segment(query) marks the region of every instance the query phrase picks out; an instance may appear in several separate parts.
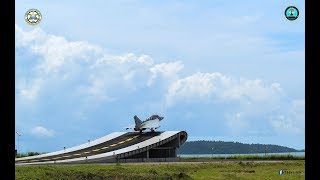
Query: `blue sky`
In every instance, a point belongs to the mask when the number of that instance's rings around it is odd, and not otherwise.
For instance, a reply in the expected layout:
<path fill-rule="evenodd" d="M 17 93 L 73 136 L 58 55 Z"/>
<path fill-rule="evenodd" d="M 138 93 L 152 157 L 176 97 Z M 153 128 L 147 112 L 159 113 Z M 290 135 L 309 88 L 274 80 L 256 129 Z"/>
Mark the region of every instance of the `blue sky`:
<path fill-rule="evenodd" d="M 115 131 L 125 131 L 124 127 L 132 124 L 134 114 L 144 119 L 153 114 L 158 114 L 165 117 L 160 130 L 186 130 L 189 135 L 188 140 L 196 140 L 200 139 L 275 144 L 301 149 L 305 147 L 305 56 L 304 2 L 291 0 L 289 5 L 284 1 L 211 1 L 138 1 L 132 0 L 83 2 L 75 1 L 40 1 L 16 1 L 16 129 L 21 135 L 19 139 L 19 152 L 34 151 L 49 152 L 80 144 L 103 136 Z M 42 22 L 36 26 L 30 26 L 24 20 L 25 11 L 32 8 L 40 9 L 43 17 Z M 285 7 L 295 5 L 300 11 L 300 17 L 295 21 L 288 21 L 284 16 Z"/>

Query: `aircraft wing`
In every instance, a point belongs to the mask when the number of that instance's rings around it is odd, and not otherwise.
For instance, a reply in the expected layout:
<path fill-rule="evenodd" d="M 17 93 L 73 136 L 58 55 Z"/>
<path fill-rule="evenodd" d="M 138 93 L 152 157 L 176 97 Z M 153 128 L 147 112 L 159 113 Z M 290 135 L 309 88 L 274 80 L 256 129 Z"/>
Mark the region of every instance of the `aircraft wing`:
<path fill-rule="evenodd" d="M 145 122 L 141 128 L 151 129 L 152 128 L 156 128 L 160 127 L 160 123 L 159 120 L 151 120 L 153 121 L 149 121 Z"/>

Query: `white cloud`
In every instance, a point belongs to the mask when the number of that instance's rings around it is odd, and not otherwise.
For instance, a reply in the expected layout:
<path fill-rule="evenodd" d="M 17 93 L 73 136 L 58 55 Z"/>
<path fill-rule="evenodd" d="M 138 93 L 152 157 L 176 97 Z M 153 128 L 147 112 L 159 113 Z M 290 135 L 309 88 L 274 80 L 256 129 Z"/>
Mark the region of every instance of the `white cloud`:
<path fill-rule="evenodd" d="M 93 60 L 95 56 L 96 57 L 101 56 L 102 48 L 88 43 L 83 41 L 69 42 L 63 37 L 47 34 L 39 28 L 35 28 L 34 30 L 27 32 L 23 31 L 18 25 L 15 26 L 16 42 L 16 48 L 25 48 L 32 53 L 41 56 L 41 61 L 37 67 L 40 72 L 47 74 L 54 72 L 58 72 L 61 67 L 62 66 L 73 61 L 78 61 L 84 63 L 89 60 Z"/>
<path fill-rule="evenodd" d="M 154 82 L 157 77 L 161 76 L 165 78 L 165 79 L 174 80 L 178 77 L 177 73 L 182 70 L 184 66 L 182 63 L 183 62 L 177 61 L 179 62 L 165 63 L 157 64 L 152 67 L 149 69 L 152 75 L 151 76 L 148 82 L 148 85 L 151 86 Z"/>
<path fill-rule="evenodd" d="M 234 134 L 245 133 L 250 130 L 259 123 L 267 122 L 270 114 L 281 112 L 285 109 L 281 107 L 284 94 L 280 84 L 278 83 L 266 83 L 259 79 L 252 79 L 238 78 L 217 72 L 213 73 L 201 73 L 199 72 L 186 77 L 176 80 L 168 87 L 166 95 L 166 106 L 169 107 L 182 103 L 196 103 L 218 105 L 224 110 L 226 110 L 215 115 L 221 119 L 220 123 L 224 124 L 229 127 L 227 132 L 230 134 Z"/>
<path fill-rule="evenodd" d="M 147 55 L 136 56 L 136 55 L 132 53 L 130 53 L 120 56 L 114 56 L 114 60 L 121 62 L 119 63 L 135 62 L 136 62 L 147 65 L 152 65 L 153 63 L 153 61 L 151 57 Z"/>
<path fill-rule="evenodd" d="M 98 46 L 82 41 L 68 41 L 63 37 L 47 34 L 38 27 L 28 32 L 23 31 L 17 24 L 15 28 L 16 38 L 16 48 L 25 49 L 37 57 L 34 67 L 21 69 L 32 76 L 22 78 L 17 76 L 18 88 L 19 98 L 26 100 L 35 100 L 40 92 L 45 90 L 45 87 L 55 84 L 57 89 L 61 88 L 63 89 L 70 84 L 74 85 L 70 94 L 79 93 L 86 99 L 97 100 L 101 101 L 114 99 L 112 96 L 116 94 L 114 88 L 135 90 L 137 87 L 146 86 L 149 75 L 150 77 L 149 67 L 154 63 L 151 57 L 144 54 L 140 55 L 136 55 L 132 53 L 127 53 L 123 55 L 115 55 L 107 53 L 106 50 Z M 82 83 L 75 83 L 80 81 Z"/>
<path fill-rule="evenodd" d="M 246 100 L 250 103 L 253 101 L 263 101 L 273 99 L 281 90 L 280 84 L 275 83 L 268 86 L 263 84 L 261 80 L 256 80 L 238 79 L 219 73 L 196 73 L 190 76 L 179 79 L 178 73 L 185 67 L 180 61 L 174 62 L 155 64 L 153 60 L 150 56 L 143 54 L 139 56 L 132 53 L 128 53 L 123 55 L 114 55 L 106 53 L 104 49 L 86 42 L 79 41 L 71 42 L 62 37 L 47 34 L 38 28 L 26 33 L 16 25 L 17 46 L 30 50 L 34 54 L 40 56 L 39 63 L 35 66 L 38 68 L 32 70 L 35 78 L 28 80 L 26 84 L 18 89 L 21 96 L 30 99 L 35 99 L 45 85 L 57 81 L 61 84 L 60 80 L 70 84 L 81 79 L 82 84 L 76 84 L 74 90 L 84 95 L 92 97 L 96 97 L 101 100 L 113 99 L 115 88 L 133 90 L 146 86 L 152 86 L 157 78 L 162 78 L 162 82 L 171 83 L 165 96 L 167 104 L 171 104 L 180 99 L 205 99 L 217 101 L 239 101 Z"/>
<path fill-rule="evenodd" d="M 171 104 L 176 100 L 184 98 L 190 98 L 194 97 L 197 98 L 208 97 L 214 89 L 214 88 L 210 82 L 212 80 L 216 77 L 214 76 L 218 76 L 221 74 L 217 73 L 210 74 L 208 73 L 197 73 L 182 79 L 180 79 L 172 83 L 169 87 L 166 96 L 167 103 Z"/>
<path fill-rule="evenodd" d="M 35 136 L 44 137 L 52 137 L 54 135 L 54 131 L 52 130 L 46 129 L 45 127 L 39 126 L 37 126 L 31 129 L 31 133 L 35 135 Z"/>
<path fill-rule="evenodd" d="M 266 85 L 260 80 L 239 79 L 219 73 L 201 73 L 199 72 L 192 75 L 178 80 L 172 83 L 169 87 L 166 96 L 166 100 L 168 105 L 170 105 L 177 101 L 181 100 L 192 99 L 196 100 L 219 101 L 236 101 L 249 103 L 255 102 L 259 102 L 270 101 L 278 99 L 281 94 L 281 88 L 278 83 L 274 83 L 270 85 Z"/>
<path fill-rule="evenodd" d="M 32 31 L 27 32 L 23 31 L 16 23 L 15 28 L 15 43 L 16 47 L 22 47 L 29 46 L 29 45 L 34 43 L 37 41 L 42 41 L 46 39 L 46 33 L 44 32 L 39 28 L 38 27 L 36 28 Z"/>
<path fill-rule="evenodd" d="M 30 47 L 32 52 L 36 54 L 44 56 L 44 61 L 40 64 L 38 68 L 46 73 L 54 72 L 58 71 L 60 67 L 69 62 L 72 63 L 72 61 L 80 61 L 77 63 L 85 63 L 89 60 L 93 60 L 93 57 L 97 57 L 97 56 L 102 50 L 98 47 L 90 44 L 86 42 L 69 42 L 66 40 L 64 38 L 50 35 L 48 35 L 46 40 L 43 44 L 39 45 L 35 45 Z"/>

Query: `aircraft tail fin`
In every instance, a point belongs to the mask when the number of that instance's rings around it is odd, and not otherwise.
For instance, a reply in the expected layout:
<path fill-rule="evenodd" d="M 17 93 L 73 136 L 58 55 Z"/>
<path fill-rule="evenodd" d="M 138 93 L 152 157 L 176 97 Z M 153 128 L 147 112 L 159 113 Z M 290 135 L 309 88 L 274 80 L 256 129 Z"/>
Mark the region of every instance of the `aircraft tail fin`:
<path fill-rule="evenodd" d="M 139 127 L 140 128 L 142 122 L 135 114 L 134 118 L 136 127 Z"/>

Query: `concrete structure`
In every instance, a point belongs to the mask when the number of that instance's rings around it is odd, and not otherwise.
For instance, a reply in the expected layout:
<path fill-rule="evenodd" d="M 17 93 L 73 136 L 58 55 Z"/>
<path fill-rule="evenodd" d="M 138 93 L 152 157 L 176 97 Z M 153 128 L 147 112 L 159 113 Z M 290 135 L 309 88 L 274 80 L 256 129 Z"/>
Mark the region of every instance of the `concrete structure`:
<path fill-rule="evenodd" d="M 16 158 L 16 165 L 31 164 L 46 164 L 89 163 L 119 162 L 137 162 L 160 161 L 177 161 L 177 150 L 187 139 L 187 133 L 184 131 L 167 131 L 163 132 L 146 132 L 142 133 L 132 132 L 115 132 L 93 141 L 88 141 L 88 143 L 58 151 L 29 157 L 20 158 Z"/>

